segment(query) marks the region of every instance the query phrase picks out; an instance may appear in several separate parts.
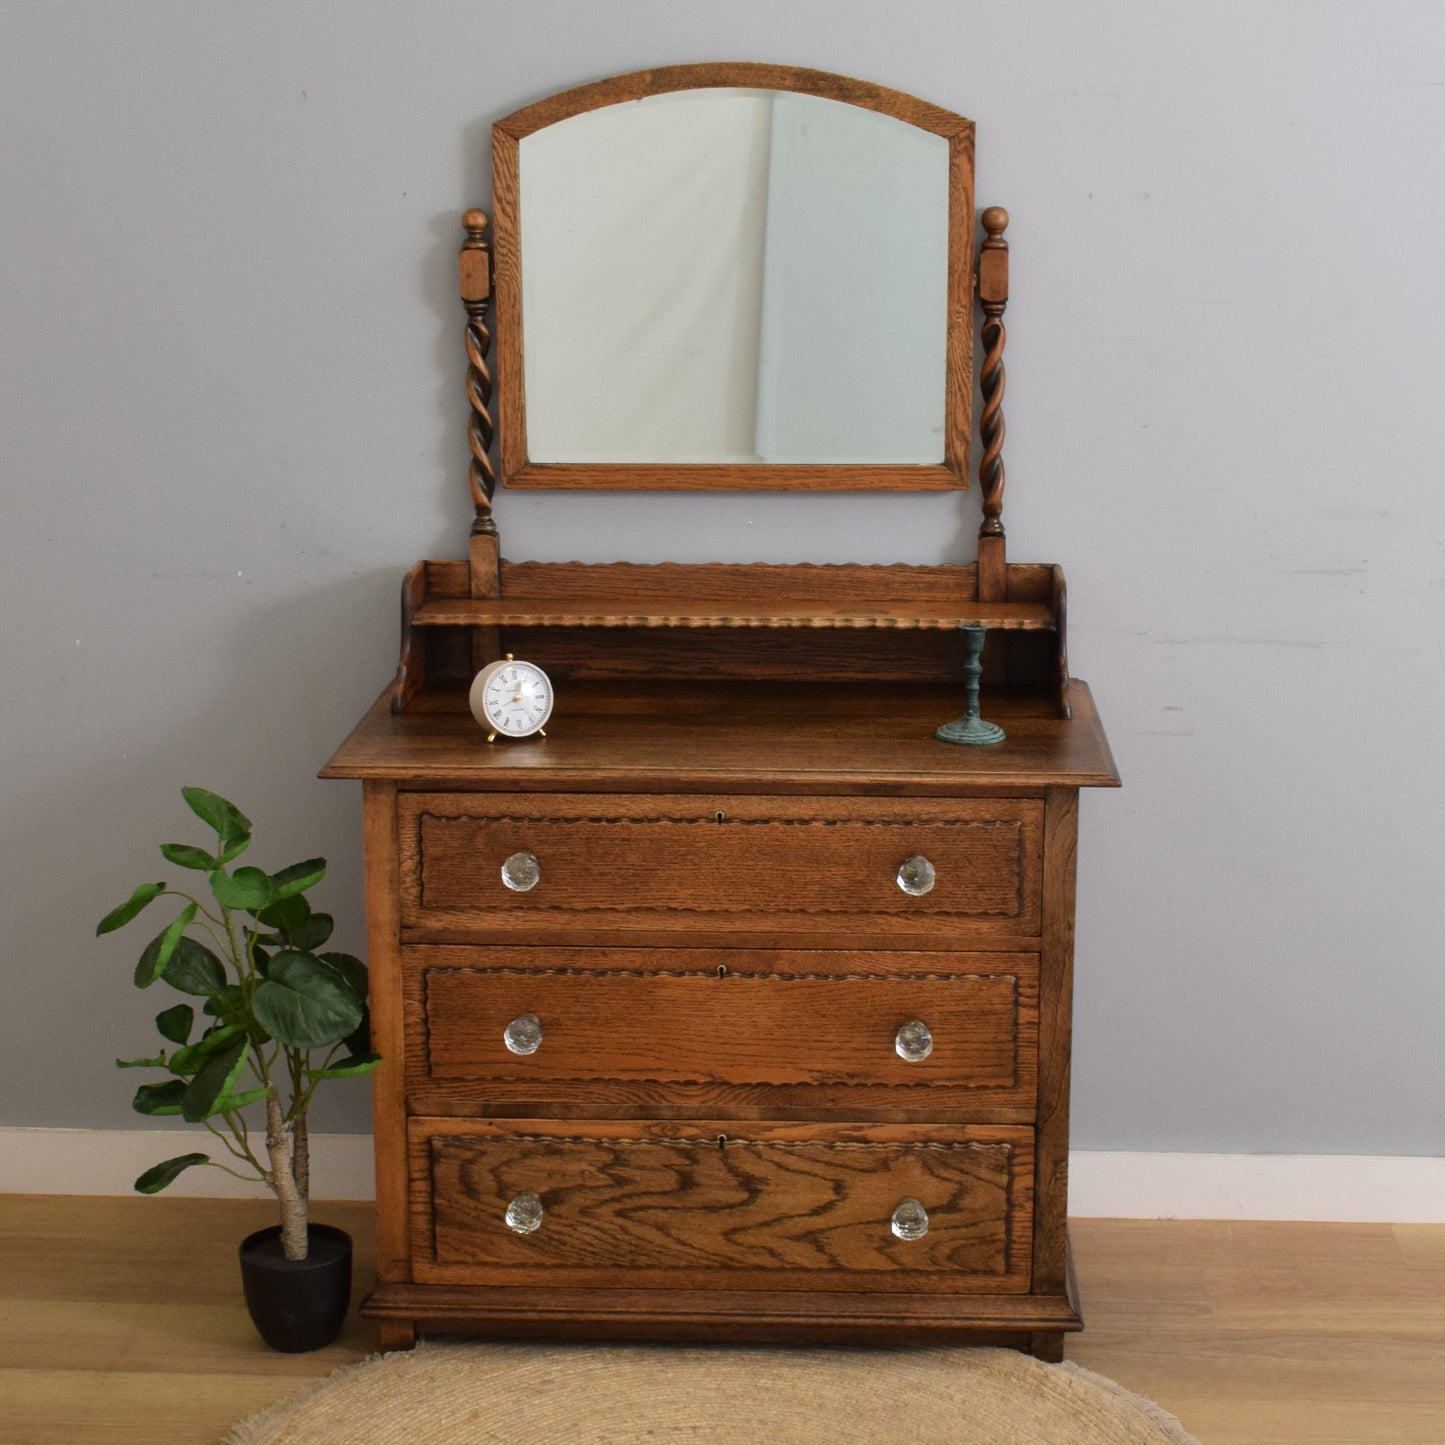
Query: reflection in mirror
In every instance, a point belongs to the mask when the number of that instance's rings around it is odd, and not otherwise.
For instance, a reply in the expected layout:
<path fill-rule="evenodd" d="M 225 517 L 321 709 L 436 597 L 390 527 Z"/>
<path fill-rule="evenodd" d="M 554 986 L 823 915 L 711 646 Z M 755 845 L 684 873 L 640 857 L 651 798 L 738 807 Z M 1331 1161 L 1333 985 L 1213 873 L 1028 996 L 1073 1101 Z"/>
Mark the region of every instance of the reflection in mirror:
<path fill-rule="evenodd" d="M 518 156 L 527 460 L 545 463 L 941 463 L 944 458 L 948 284 L 949 145 L 946 139 L 881 113 L 806 94 L 732 88 L 666 93 L 582 113 L 523 137 Z"/>

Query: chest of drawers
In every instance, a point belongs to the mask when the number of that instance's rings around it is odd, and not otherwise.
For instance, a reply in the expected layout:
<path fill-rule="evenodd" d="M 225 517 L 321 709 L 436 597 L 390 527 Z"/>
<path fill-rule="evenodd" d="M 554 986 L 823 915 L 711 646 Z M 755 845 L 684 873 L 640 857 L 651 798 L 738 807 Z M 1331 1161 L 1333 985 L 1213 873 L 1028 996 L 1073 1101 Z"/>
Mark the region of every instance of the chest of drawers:
<path fill-rule="evenodd" d="M 1080 790 L 1119 782 L 1087 688 L 1069 676 L 1062 569 L 1007 561 L 1002 516 L 1008 212 L 989 206 L 975 222 L 972 121 L 913 96 L 821 71 L 757 64 L 662 67 L 573 87 L 500 119 L 493 128 L 497 413 L 493 419 L 491 218 L 467 210 L 461 252 L 472 517 L 466 561 L 416 563 L 404 585 L 397 677 L 323 772 L 363 782 L 374 1073 L 379 1280 L 366 1305 L 391 1349 L 434 1332 L 739 1340 L 1004 1342 L 1055 1359 L 1080 1320 L 1068 1259 L 1066 1216 L 1075 857 Z M 975 388 L 981 394 L 977 560 L 939 565 L 508 562 L 491 512 L 496 488 L 930 492 L 966 486 Z M 549 734 L 492 744 L 466 709 L 473 674 L 509 653 L 544 667 L 556 688 Z M 721 134 L 749 137 L 746 195 L 718 191 L 711 170 Z M 973 370 L 976 297 L 983 357 Z"/>
<path fill-rule="evenodd" d="M 1080 1319 L 1070 1280 L 1065 1222 L 1074 865 L 1078 788 L 1117 781 L 1086 688 L 1070 683 L 1067 720 L 1040 703 L 1000 702 L 1009 740 L 992 750 L 949 748 L 930 737 L 958 696 L 939 686 L 889 687 L 887 737 L 877 740 L 877 694 L 867 687 L 577 681 L 563 688 L 548 739 L 488 747 L 454 696 L 397 714 L 383 698 L 326 771 L 364 780 L 373 1031 L 386 1062 L 375 1083 L 380 1280 L 367 1305 L 393 1348 L 423 1331 L 658 1338 L 896 1342 L 949 1339 L 1015 1343 L 1052 1358 Z"/>

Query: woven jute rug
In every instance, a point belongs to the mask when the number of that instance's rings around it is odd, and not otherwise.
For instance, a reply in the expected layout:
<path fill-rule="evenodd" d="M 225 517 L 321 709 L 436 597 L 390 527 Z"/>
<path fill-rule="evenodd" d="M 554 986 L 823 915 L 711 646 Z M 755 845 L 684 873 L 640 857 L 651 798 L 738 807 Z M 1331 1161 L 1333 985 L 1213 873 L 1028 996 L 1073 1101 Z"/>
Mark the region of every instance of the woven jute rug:
<path fill-rule="evenodd" d="M 340 1370 L 324 1382 L 235 1427 L 226 1445 L 564 1445 L 625 1445 L 679 1441 L 694 1445 L 1098 1445 L 1199 1445 L 1170 1415 L 1105 1378 L 1071 1366 L 1049 1366 L 1003 1348 L 890 1351 L 504 1344 L 440 1344 L 383 1356 Z"/>

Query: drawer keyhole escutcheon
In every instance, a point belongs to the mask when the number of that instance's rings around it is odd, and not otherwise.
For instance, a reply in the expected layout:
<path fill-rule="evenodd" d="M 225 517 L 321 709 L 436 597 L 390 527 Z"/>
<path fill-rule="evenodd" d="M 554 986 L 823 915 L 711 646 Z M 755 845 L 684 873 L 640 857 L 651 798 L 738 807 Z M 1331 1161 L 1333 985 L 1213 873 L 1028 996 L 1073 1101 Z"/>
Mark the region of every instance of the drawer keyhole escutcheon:
<path fill-rule="evenodd" d="M 534 888 L 540 880 L 540 865 L 536 856 L 530 852 L 523 851 L 510 855 L 501 866 L 501 877 L 506 887 L 515 892 L 527 892 Z"/>
<path fill-rule="evenodd" d="M 532 1013 L 524 1013 L 511 1020 L 505 1029 L 503 1037 L 506 1048 L 514 1054 L 526 1056 L 537 1052 L 543 1041 L 543 1031 L 538 1017 Z"/>
<path fill-rule="evenodd" d="M 914 855 L 903 862 L 898 868 L 896 879 L 899 888 L 909 895 L 918 896 L 928 893 L 935 886 L 936 878 L 935 868 L 927 858 L 921 855 Z"/>
<path fill-rule="evenodd" d="M 901 1240 L 910 1241 L 921 1238 L 927 1233 L 929 1226 L 928 1214 L 922 1202 L 911 1196 L 901 1201 L 891 1215 L 891 1233 Z"/>
<path fill-rule="evenodd" d="M 544 1209 L 540 1197 L 536 1192 L 526 1191 L 513 1198 L 508 1205 L 505 1215 L 505 1222 L 510 1229 L 519 1234 L 529 1234 L 541 1228 L 544 1217 Z"/>
<path fill-rule="evenodd" d="M 900 1058 L 907 1062 L 914 1063 L 923 1061 L 931 1055 L 934 1046 L 931 1031 L 923 1021 L 915 1019 L 904 1023 L 898 1029 L 895 1036 L 895 1051 Z"/>

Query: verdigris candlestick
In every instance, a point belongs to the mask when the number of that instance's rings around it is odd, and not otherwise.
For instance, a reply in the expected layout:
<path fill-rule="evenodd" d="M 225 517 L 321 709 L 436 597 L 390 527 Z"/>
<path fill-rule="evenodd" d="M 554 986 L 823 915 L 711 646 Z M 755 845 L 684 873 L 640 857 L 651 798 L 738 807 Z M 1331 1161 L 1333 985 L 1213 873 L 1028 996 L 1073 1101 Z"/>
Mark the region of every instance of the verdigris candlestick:
<path fill-rule="evenodd" d="M 974 746 L 995 744 L 1005 740 L 1004 730 L 996 724 L 980 719 L 979 700 L 982 666 L 981 656 L 988 629 L 982 623 L 962 624 L 965 648 L 964 672 L 965 680 L 965 712 L 961 718 L 944 724 L 936 730 L 936 737 L 945 742 Z"/>

